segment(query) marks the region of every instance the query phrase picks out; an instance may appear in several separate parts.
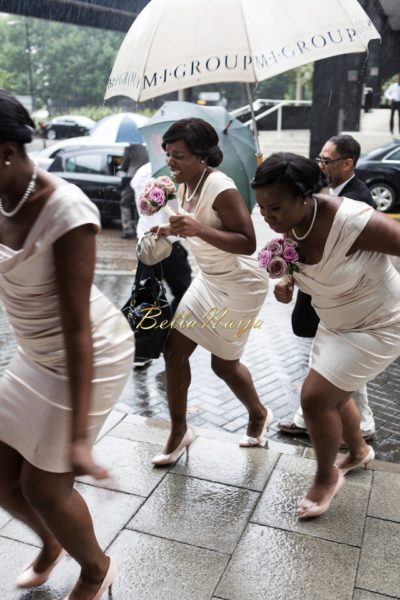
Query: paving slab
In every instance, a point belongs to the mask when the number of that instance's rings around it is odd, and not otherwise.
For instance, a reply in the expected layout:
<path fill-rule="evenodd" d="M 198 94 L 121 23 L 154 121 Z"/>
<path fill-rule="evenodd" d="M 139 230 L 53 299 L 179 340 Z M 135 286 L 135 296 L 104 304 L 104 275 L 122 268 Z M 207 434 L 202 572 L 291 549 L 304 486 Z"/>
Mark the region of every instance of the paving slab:
<path fill-rule="evenodd" d="M 94 458 L 100 464 L 110 468 L 112 476 L 106 480 L 96 481 L 87 477 L 82 477 L 78 480 L 95 486 L 145 497 L 149 495 L 166 474 L 166 470 L 154 469 L 150 459 L 159 452 L 159 447 L 151 444 L 136 442 L 111 436 L 107 436 L 97 443 L 94 450 Z"/>
<path fill-rule="evenodd" d="M 0 508 L 0 530 L 11 518 L 11 516 L 4 510 Z"/>
<path fill-rule="evenodd" d="M 155 419 L 149 419 L 135 415 L 127 415 L 117 426 L 112 429 L 111 434 L 112 436 L 119 437 L 133 441 L 146 442 L 154 444 L 162 448 L 166 444 L 170 430 L 170 424 L 166 420 L 154 423 Z"/>
<path fill-rule="evenodd" d="M 400 522 L 400 505 L 399 501 L 400 495 L 400 475 L 383 472 L 374 472 L 371 494 L 368 510 L 368 516 Z"/>
<path fill-rule="evenodd" d="M 270 528 L 254 524 L 249 524 L 216 590 L 216 596 L 229 600 L 320 600 L 324 599 L 345 600 L 352 600 L 354 583 L 359 555 L 359 549 L 305 535 Z"/>
<path fill-rule="evenodd" d="M 259 497 L 258 493 L 244 489 L 233 487 L 175 474 L 168 474 L 152 495 L 129 523 L 127 527 L 132 529 L 197 546 L 214 550 L 224 553 L 229 553 L 233 551 L 247 523 Z"/>
<path fill-rule="evenodd" d="M 278 452 L 266 451 L 264 447 L 248 449 L 240 448 L 237 444 L 227 443 L 202 437 L 194 442 L 190 449 L 190 460 L 185 463 L 181 462 L 171 471 L 177 473 L 207 480 L 245 488 L 257 491 L 262 491 L 279 457 Z"/>
<path fill-rule="evenodd" d="M 106 549 L 130 520 L 143 503 L 144 498 L 124 493 L 118 493 L 114 491 L 80 483 L 78 483 L 75 488 L 81 493 L 87 504 L 93 519 L 94 527 L 100 544 L 102 548 Z M 0 530 L 0 535 L 6 537 L 29 544 L 34 545 L 41 546 L 40 539 L 26 526 L 16 519 L 12 519 L 7 525 Z M 112 507 L 112 518 L 110 518 L 110 507 Z"/>
<path fill-rule="evenodd" d="M 400 597 L 400 524 L 373 518 L 367 518 L 364 538 L 360 561 L 359 569 L 356 582 L 356 587 L 371 591 L 396 597 Z"/>
<path fill-rule="evenodd" d="M 118 561 L 120 574 L 113 588 L 113 600 L 210 600 L 229 559 L 227 555 L 134 531 L 124 530 L 111 547 L 110 552 Z"/>
<path fill-rule="evenodd" d="M 312 481 L 312 477 L 276 469 L 272 475 L 261 497 L 251 521 L 263 525 L 279 528 L 356 546 L 361 546 L 369 495 L 369 489 L 364 486 L 359 486 L 352 484 L 347 481 L 327 512 L 317 519 L 307 520 L 298 520 L 296 514 L 297 502 L 303 498 Z"/>
<path fill-rule="evenodd" d="M 0 597 L 4 600 L 63 600 L 68 593 L 73 587 L 79 575 L 79 568 L 76 562 L 68 557 L 64 557 L 52 574 L 48 581 L 38 588 L 29 590 L 18 590 L 14 585 L 15 578 L 34 558 L 37 554 L 37 548 L 16 541 L 5 539 L 0 536 Z"/>

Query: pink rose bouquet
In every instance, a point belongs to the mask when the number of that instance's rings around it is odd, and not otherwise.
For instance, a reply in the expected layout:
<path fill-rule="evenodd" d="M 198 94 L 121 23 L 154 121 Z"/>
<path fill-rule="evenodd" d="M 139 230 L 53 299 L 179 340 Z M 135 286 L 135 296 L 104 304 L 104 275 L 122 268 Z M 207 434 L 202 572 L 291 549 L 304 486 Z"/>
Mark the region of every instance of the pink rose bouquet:
<path fill-rule="evenodd" d="M 258 260 L 260 268 L 266 268 L 271 278 L 280 278 L 286 275 L 291 275 L 299 270 L 297 263 L 299 256 L 296 248 L 298 244 L 290 238 L 276 238 L 269 241 L 266 245 L 260 252 L 258 256 Z"/>
<path fill-rule="evenodd" d="M 166 176 L 162 176 L 157 178 L 156 178 L 149 181 L 144 188 L 143 192 L 139 198 L 139 210 L 141 214 L 149 216 L 159 211 L 162 207 L 166 205 L 168 201 L 175 197 L 176 187 L 170 178 Z"/>

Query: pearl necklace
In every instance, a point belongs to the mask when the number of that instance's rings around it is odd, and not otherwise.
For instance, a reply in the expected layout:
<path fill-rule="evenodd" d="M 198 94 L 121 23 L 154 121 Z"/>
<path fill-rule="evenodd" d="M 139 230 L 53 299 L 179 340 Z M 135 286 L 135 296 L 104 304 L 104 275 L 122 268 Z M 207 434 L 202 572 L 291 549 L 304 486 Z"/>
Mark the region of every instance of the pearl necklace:
<path fill-rule="evenodd" d="M 13 210 L 7 212 L 4 208 L 2 199 L 0 196 L 0 213 L 4 216 L 9 218 L 15 216 L 19 211 L 25 203 L 33 191 L 34 190 L 37 174 L 38 168 L 35 164 L 33 171 L 31 179 L 26 190 L 24 194 Z"/>
<path fill-rule="evenodd" d="M 205 168 L 194 190 L 190 196 L 188 196 L 188 186 L 186 186 L 186 192 L 185 199 L 187 203 L 191 202 L 191 201 L 194 197 L 207 171 L 207 168 Z"/>
<path fill-rule="evenodd" d="M 302 236 L 298 236 L 295 231 L 292 227 L 293 234 L 296 240 L 298 241 L 302 241 L 307 238 L 311 231 L 315 222 L 316 217 L 317 213 L 317 201 L 315 197 L 313 196 L 314 203 L 313 216 L 309 227 L 305 234 Z"/>

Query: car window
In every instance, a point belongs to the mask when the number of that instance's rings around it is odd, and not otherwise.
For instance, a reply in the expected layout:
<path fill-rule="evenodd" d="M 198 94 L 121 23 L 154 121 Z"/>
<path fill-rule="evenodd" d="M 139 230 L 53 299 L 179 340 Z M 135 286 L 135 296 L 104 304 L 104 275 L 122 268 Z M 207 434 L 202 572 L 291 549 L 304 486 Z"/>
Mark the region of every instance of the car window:
<path fill-rule="evenodd" d="M 398 148 L 398 149 L 391 153 L 387 154 L 384 158 L 384 160 L 396 161 L 400 161 L 400 148 Z"/>
<path fill-rule="evenodd" d="M 123 159 L 123 157 L 119 155 L 108 155 L 107 158 L 107 170 L 108 174 L 112 175 L 116 175 L 117 171 L 120 167 L 122 163 Z"/>
<path fill-rule="evenodd" d="M 98 153 L 97 154 L 93 153 L 94 154 L 86 154 L 79 156 L 72 156 L 67 158 L 65 162 L 65 169 L 67 172 L 71 172 L 93 174 L 104 174 L 103 165 L 103 155 Z"/>

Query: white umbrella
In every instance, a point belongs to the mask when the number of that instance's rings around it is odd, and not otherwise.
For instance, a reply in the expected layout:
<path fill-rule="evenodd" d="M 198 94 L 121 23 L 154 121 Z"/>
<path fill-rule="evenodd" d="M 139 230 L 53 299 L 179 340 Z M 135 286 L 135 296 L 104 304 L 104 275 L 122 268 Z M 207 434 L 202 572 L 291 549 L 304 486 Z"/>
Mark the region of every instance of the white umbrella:
<path fill-rule="evenodd" d="M 149 119 L 144 115 L 133 113 L 117 113 L 105 117 L 96 123 L 90 134 L 90 138 L 97 139 L 103 143 L 127 142 L 134 143 L 143 143 L 142 135 L 139 131 L 139 127 L 145 125 Z"/>
<path fill-rule="evenodd" d="M 144 101 L 160 95 L 201 84 L 221 82 L 258 82 L 298 66 L 335 55 L 366 51 L 370 40 L 381 37 L 357 0 L 151 0 L 137 17 L 121 45 L 110 76 L 105 99 L 121 94 L 137 101 Z"/>

